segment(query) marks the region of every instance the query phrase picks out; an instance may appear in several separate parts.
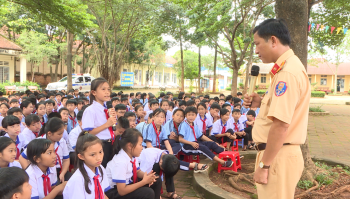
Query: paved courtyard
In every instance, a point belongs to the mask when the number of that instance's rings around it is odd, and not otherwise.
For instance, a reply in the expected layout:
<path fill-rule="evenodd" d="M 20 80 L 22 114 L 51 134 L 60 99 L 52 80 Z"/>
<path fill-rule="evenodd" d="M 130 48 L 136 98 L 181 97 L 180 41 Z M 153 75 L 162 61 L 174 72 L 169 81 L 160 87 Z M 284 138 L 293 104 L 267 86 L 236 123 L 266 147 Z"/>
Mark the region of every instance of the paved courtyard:
<path fill-rule="evenodd" d="M 336 161 L 341 162 L 345 164 L 350 165 L 350 158 L 349 154 L 350 150 L 350 106 L 344 105 L 322 105 L 322 109 L 326 111 L 330 111 L 332 113 L 328 116 L 310 116 L 309 119 L 308 131 L 309 145 L 310 151 L 312 156 L 318 157 L 322 157 Z M 190 199 L 197 198 L 195 192 L 192 187 L 192 171 L 190 172 L 179 171 L 178 175 L 175 176 L 175 186 L 178 193 L 185 199 Z M 318 106 L 321 104 L 311 104 L 311 107 Z M 163 198 L 166 198 L 164 193 Z"/>

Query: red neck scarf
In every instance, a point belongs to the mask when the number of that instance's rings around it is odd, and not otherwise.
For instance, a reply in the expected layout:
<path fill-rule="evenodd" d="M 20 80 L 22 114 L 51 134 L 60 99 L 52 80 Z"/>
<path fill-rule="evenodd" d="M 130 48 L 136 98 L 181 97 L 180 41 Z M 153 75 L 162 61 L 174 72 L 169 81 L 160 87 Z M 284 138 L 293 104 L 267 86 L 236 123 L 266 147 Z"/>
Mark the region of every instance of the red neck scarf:
<path fill-rule="evenodd" d="M 206 132 L 206 118 L 204 115 L 204 120 L 203 120 L 200 115 L 199 117 L 203 124 L 203 130 L 202 131 L 204 135 Z"/>
<path fill-rule="evenodd" d="M 44 174 L 42 175 L 43 179 L 44 195 L 46 196 L 51 192 L 51 188 L 50 177 L 49 179 L 48 174 L 46 175 Z"/>
<path fill-rule="evenodd" d="M 38 132 L 33 132 L 33 133 L 37 139 L 38 136 Z"/>
<path fill-rule="evenodd" d="M 190 125 L 187 120 L 185 120 L 188 125 L 189 125 L 192 130 L 195 140 L 196 142 L 197 140 L 195 132 L 194 126 Z"/>
<path fill-rule="evenodd" d="M 111 139 L 111 144 L 113 145 L 115 138 L 115 137 L 112 126 L 110 126 L 109 128 L 108 126 L 109 133 L 110 131 Z M 104 110 L 106 117 L 107 121 L 109 118 L 108 109 L 104 109 Z"/>
<path fill-rule="evenodd" d="M 226 131 L 226 125 L 222 125 L 222 128 L 221 134 L 224 134 Z M 225 137 L 221 137 L 221 144 L 224 143 L 223 138 Z M 222 124 L 222 120 L 221 123 Z"/>
<path fill-rule="evenodd" d="M 233 122 L 235 123 L 233 123 L 235 127 L 235 132 L 239 132 L 239 129 L 237 123 Z"/>
<path fill-rule="evenodd" d="M 69 119 L 72 120 L 73 124 L 73 128 L 72 126 L 73 129 L 75 127 L 77 122 L 76 122 L 75 118 L 76 118 L 74 115 L 74 119 L 69 113 Z"/>
<path fill-rule="evenodd" d="M 160 139 L 159 137 L 161 132 L 162 131 L 158 132 L 157 129 L 157 128 L 153 120 L 152 124 L 154 128 L 157 138 L 156 139 L 156 146 L 158 146 L 160 150 Z"/>
<path fill-rule="evenodd" d="M 134 157 L 134 161 L 129 161 L 132 163 L 133 169 L 133 183 L 134 185 L 137 181 L 137 169 L 136 164 L 136 160 Z"/>
<path fill-rule="evenodd" d="M 103 199 L 104 197 L 104 193 L 103 193 L 99 179 L 98 169 L 96 166 L 96 173 L 94 177 L 93 176 L 95 191 L 95 199 Z"/>
<path fill-rule="evenodd" d="M 60 157 L 57 153 L 59 146 L 59 144 L 55 150 L 56 156 L 56 164 L 58 160 L 61 170 L 60 172 L 61 172 L 63 168 L 62 167 L 62 163 Z"/>
<path fill-rule="evenodd" d="M 175 128 L 177 132 L 175 133 L 178 134 L 179 134 L 178 127 L 174 121 L 173 122 L 174 128 Z"/>

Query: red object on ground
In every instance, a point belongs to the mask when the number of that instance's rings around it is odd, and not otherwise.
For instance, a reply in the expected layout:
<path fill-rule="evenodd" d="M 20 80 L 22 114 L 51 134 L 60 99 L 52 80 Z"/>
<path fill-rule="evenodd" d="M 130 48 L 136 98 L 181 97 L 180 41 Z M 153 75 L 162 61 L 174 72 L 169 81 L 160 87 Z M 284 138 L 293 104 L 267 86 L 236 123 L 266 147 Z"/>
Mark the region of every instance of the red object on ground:
<path fill-rule="evenodd" d="M 237 172 L 237 169 L 242 169 L 241 166 L 240 156 L 238 151 L 225 151 L 221 153 L 220 153 L 218 157 L 226 161 L 229 159 L 230 159 L 234 162 L 233 163 L 232 167 L 223 167 L 219 162 L 218 167 L 218 173 L 220 173 L 222 169 L 223 170 L 231 170 Z"/>

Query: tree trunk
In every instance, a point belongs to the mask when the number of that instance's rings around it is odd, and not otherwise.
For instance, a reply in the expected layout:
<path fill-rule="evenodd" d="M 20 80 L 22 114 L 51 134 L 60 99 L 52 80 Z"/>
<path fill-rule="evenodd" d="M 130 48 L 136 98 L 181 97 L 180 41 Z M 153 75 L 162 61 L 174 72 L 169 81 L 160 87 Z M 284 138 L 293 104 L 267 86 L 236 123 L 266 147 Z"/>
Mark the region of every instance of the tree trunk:
<path fill-rule="evenodd" d="M 63 77 L 63 55 L 62 51 L 60 55 L 61 61 L 61 80 Z"/>
<path fill-rule="evenodd" d="M 337 79 L 338 65 L 336 67 L 335 76 L 334 83 L 335 87 L 334 85 L 334 90 L 333 94 L 336 94 L 337 92 Z"/>
<path fill-rule="evenodd" d="M 198 56 L 199 54 L 198 59 L 198 65 L 199 69 L 198 74 L 198 90 L 200 94 L 201 92 L 201 81 L 200 83 L 201 75 L 201 47 L 199 47 Z"/>
<path fill-rule="evenodd" d="M 181 72 L 182 70 L 181 75 L 181 89 L 184 93 L 184 68 L 183 55 L 183 51 L 182 40 L 182 36 L 181 21 L 180 23 L 180 43 L 181 59 Z"/>
<path fill-rule="evenodd" d="M 52 66 L 52 64 L 50 67 L 50 73 L 51 83 L 53 79 Z"/>
<path fill-rule="evenodd" d="M 72 52 L 73 40 L 74 34 L 70 32 L 68 32 L 67 37 L 67 69 L 67 90 L 71 90 L 72 88 Z"/>
<path fill-rule="evenodd" d="M 307 70 L 307 56 L 308 52 L 307 50 L 308 44 L 307 46 L 308 14 L 308 2 L 305 0 L 291 0 L 287 1 L 283 0 L 277 0 L 275 5 L 275 9 L 277 17 L 285 20 L 291 35 L 292 41 L 290 46 L 294 52 L 299 58 L 304 65 Z M 308 145 L 308 139 L 306 139 L 305 145 L 301 145 L 301 149 L 303 154 L 305 168 L 303 172 L 302 179 L 309 179 L 313 180 L 314 175 L 316 175 L 316 167 L 311 158 Z"/>
<path fill-rule="evenodd" d="M 234 68 L 233 69 L 232 81 L 231 88 L 231 95 L 234 97 L 238 96 L 237 95 L 237 83 L 238 73 L 238 69 Z"/>
<path fill-rule="evenodd" d="M 250 55 L 247 65 L 245 73 L 246 71 L 246 78 L 245 80 L 243 93 L 242 93 L 243 95 L 246 94 L 248 86 L 249 79 L 250 77 L 249 73 L 251 68 L 253 59 L 254 47 L 254 43 L 251 44 L 250 52 L 249 57 Z"/>
<path fill-rule="evenodd" d="M 216 73 L 217 59 L 217 45 L 215 45 L 215 49 L 214 62 L 214 67 L 213 71 L 214 70 L 213 85 L 213 91 L 215 94 L 216 90 Z M 208 70 L 209 72 L 209 67 Z"/>

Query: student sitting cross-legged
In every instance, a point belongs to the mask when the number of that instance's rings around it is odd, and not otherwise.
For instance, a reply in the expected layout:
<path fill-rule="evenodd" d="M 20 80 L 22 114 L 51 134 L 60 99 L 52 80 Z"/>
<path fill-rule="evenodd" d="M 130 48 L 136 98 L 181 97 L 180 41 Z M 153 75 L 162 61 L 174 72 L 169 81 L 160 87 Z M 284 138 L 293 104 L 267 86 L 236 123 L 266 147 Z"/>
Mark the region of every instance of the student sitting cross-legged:
<path fill-rule="evenodd" d="M 194 107 L 187 107 L 185 111 L 186 120 L 180 125 L 179 130 L 179 140 L 182 144 L 182 151 L 187 155 L 193 155 L 204 154 L 209 158 L 214 160 L 226 167 L 232 167 L 233 163 L 231 160 L 225 161 L 219 158 L 213 154 L 212 150 L 217 153 L 220 153 L 224 151 L 224 148 L 201 133 L 197 125 L 194 125 L 194 121 L 197 116 L 197 109 Z"/>

